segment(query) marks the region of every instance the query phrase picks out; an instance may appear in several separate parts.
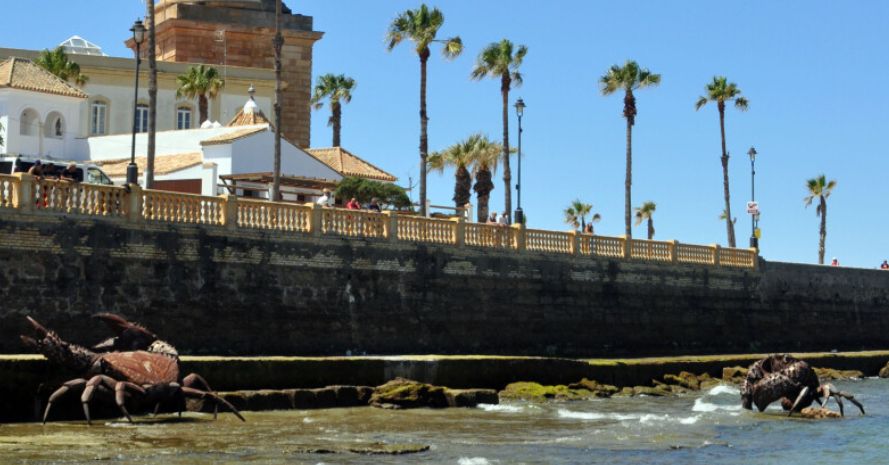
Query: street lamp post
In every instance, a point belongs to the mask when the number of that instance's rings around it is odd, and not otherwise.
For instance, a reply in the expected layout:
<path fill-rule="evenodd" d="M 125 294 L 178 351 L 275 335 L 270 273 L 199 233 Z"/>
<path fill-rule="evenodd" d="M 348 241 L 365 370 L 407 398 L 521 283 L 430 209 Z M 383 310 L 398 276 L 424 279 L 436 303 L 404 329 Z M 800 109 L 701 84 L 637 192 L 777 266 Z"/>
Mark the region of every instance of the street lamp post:
<path fill-rule="evenodd" d="M 514 214 L 514 219 L 517 224 L 524 224 L 525 221 L 521 204 L 521 173 L 522 151 L 521 145 L 523 129 L 522 128 L 522 122 L 523 112 L 526 106 L 523 99 L 519 98 L 514 105 L 518 119 L 518 145 L 517 150 L 518 162 L 518 172 L 516 188 L 517 194 L 517 207 Z"/>
<path fill-rule="evenodd" d="M 144 40 L 146 30 L 141 20 L 137 20 L 130 30 L 133 34 L 133 38 L 136 48 L 135 52 L 136 56 L 135 89 L 134 104 L 133 127 L 131 149 L 131 160 L 127 168 L 127 173 L 126 178 L 128 184 L 134 184 L 138 183 L 138 168 L 135 162 L 135 150 L 136 134 L 138 130 L 137 124 L 139 79 L 139 71 L 141 62 L 140 51 L 140 45 Z"/>
<path fill-rule="evenodd" d="M 751 146 L 748 153 L 751 163 L 751 201 L 755 201 L 755 161 L 757 153 L 754 147 Z M 753 248 L 758 249 L 758 238 L 756 237 L 756 233 L 759 212 L 751 213 L 751 228 L 752 226 L 750 241 L 750 247 Z"/>

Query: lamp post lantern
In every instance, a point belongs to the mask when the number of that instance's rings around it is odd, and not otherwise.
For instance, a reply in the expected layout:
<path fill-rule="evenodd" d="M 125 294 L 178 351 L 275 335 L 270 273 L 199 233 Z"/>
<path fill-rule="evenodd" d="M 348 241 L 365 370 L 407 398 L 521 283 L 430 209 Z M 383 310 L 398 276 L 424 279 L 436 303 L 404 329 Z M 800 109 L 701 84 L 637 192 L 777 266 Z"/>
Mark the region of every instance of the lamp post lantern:
<path fill-rule="evenodd" d="M 516 186 L 517 196 L 517 207 L 514 214 L 514 221 L 519 224 L 524 224 L 525 221 L 521 204 L 521 173 L 522 151 L 522 143 L 521 145 L 523 131 L 522 126 L 522 119 L 524 110 L 526 106 L 523 99 L 519 98 L 514 105 L 518 119 L 518 142 L 517 149 L 518 163 L 517 182 Z"/>
<path fill-rule="evenodd" d="M 751 201 L 755 201 L 755 161 L 757 153 L 754 147 L 751 146 L 748 153 L 751 163 Z M 759 212 L 757 211 L 751 214 L 751 228 L 750 247 L 758 250 L 758 239 L 756 234 Z"/>
<path fill-rule="evenodd" d="M 135 53 L 136 57 L 135 86 L 133 126 L 131 149 L 131 160 L 127 168 L 127 173 L 126 178 L 128 184 L 134 184 L 138 183 L 138 168 L 135 162 L 135 150 L 136 134 L 138 130 L 137 124 L 138 106 L 139 72 L 141 62 L 140 47 L 145 38 L 145 34 L 146 30 L 141 20 L 137 20 L 130 30 L 133 34 L 133 38 L 136 49 Z"/>

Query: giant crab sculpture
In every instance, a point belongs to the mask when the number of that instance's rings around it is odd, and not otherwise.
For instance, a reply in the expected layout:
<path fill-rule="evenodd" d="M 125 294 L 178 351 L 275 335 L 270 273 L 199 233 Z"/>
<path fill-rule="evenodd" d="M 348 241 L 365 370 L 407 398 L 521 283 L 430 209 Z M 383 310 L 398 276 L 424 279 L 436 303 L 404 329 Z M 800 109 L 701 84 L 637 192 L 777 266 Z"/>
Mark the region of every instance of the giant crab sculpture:
<path fill-rule="evenodd" d="M 172 399 L 197 398 L 212 401 L 216 407 L 223 405 L 241 420 L 246 421 L 235 407 L 214 393 L 203 378 L 193 373 L 180 379 L 180 371 L 178 354 L 175 348 L 146 329 L 113 314 L 101 314 L 97 317 L 107 322 L 118 335 L 97 345 L 92 350 L 63 340 L 54 332 L 45 328 L 33 318 L 26 317 L 37 337 L 20 336 L 25 344 L 41 353 L 52 362 L 82 375 L 66 382 L 50 395 L 43 417 L 45 424 L 53 404 L 70 392 L 82 389 L 81 401 L 87 422 L 91 423 L 89 404 L 97 390 L 114 393 L 115 402 L 123 415 L 132 423 L 132 418 L 126 407 L 126 399 L 132 396 L 154 407 L 155 414 L 162 402 Z"/>
<path fill-rule="evenodd" d="M 834 398 L 839 406 L 840 414 L 844 415 L 844 407 L 842 399 L 847 399 L 855 405 L 865 414 L 862 404 L 855 399 L 853 395 L 838 390 L 829 383 L 822 384 L 814 370 L 807 362 L 795 358 L 787 354 L 775 354 L 753 363 L 749 368 L 741 389 L 742 406 L 746 409 L 752 409 L 753 404 L 762 412 L 767 406 L 776 401 L 781 401 L 782 408 L 787 411 L 789 416 L 818 401 L 823 408 L 830 398 Z"/>

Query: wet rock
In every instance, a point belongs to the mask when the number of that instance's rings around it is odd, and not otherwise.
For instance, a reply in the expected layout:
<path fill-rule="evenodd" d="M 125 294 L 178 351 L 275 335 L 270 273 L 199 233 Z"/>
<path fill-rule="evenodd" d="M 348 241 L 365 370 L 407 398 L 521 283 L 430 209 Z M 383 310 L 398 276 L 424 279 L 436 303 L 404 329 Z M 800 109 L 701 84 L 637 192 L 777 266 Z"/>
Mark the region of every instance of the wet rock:
<path fill-rule="evenodd" d="M 620 391 L 617 387 L 610 385 L 602 384 L 594 380 L 590 380 L 584 377 L 581 381 L 567 385 L 569 389 L 577 390 L 584 389 L 591 392 L 595 397 L 610 397 Z"/>
<path fill-rule="evenodd" d="M 244 391 L 244 395 L 246 400 L 246 406 L 242 410 L 256 411 L 279 410 L 293 409 L 292 395 L 286 391 L 278 390 L 259 390 L 257 391 Z"/>
<path fill-rule="evenodd" d="M 316 395 L 313 389 L 292 389 L 291 393 L 293 401 L 293 405 L 295 409 L 312 409 L 317 408 Z"/>
<path fill-rule="evenodd" d="M 880 378 L 889 378 L 889 363 L 887 363 L 884 367 L 880 369 L 879 374 L 878 374 Z"/>
<path fill-rule="evenodd" d="M 349 453 L 367 455 L 400 455 L 420 453 L 430 450 L 430 446 L 421 444 L 392 444 L 377 442 L 376 443 L 362 444 L 337 445 L 333 446 L 317 447 L 310 446 L 300 447 L 286 451 L 290 454 L 342 454 Z"/>
<path fill-rule="evenodd" d="M 514 399 L 519 399 L 531 401 L 562 400 L 580 400 L 595 397 L 594 393 L 586 389 L 572 389 L 564 385 L 543 385 L 532 382 L 518 382 L 507 385 L 503 390 L 498 393 L 501 398 Z"/>
<path fill-rule="evenodd" d="M 644 395 L 658 397 L 666 396 L 671 394 L 671 390 L 657 387 L 640 386 L 636 386 L 632 388 L 633 390 L 633 396 L 637 396 Z"/>
<path fill-rule="evenodd" d="M 402 378 L 397 378 L 375 388 L 370 400 L 370 405 L 380 407 L 386 405 L 397 406 L 397 408 L 418 408 L 423 407 L 442 408 L 448 406 L 448 400 L 445 392 L 445 388 Z"/>
<path fill-rule="evenodd" d="M 815 371 L 819 378 L 823 380 L 835 380 L 839 379 L 862 378 L 864 377 L 863 372 L 856 370 L 839 370 L 828 368 L 814 368 Z"/>
<path fill-rule="evenodd" d="M 309 389 L 314 393 L 315 399 L 315 406 L 312 408 L 330 408 L 337 407 L 337 395 L 336 390 L 332 387 L 326 387 L 324 388 Z"/>
<path fill-rule="evenodd" d="M 496 391 L 491 389 L 446 389 L 445 392 L 448 402 L 448 407 L 475 407 L 481 404 L 499 404 L 499 397 Z"/>
<path fill-rule="evenodd" d="M 745 379 L 747 375 L 748 369 L 744 367 L 736 366 L 734 367 L 724 367 L 722 373 L 722 380 L 729 383 L 734 384 L 742 384 Z"/>
<path fill-rule="evenodd" d="M 841 418 L 841 414 L 837 412 L 821 407 L 808 407 L 801 410 L 800 414 L 803 418 L 814 419 L 837 418 Z"/>

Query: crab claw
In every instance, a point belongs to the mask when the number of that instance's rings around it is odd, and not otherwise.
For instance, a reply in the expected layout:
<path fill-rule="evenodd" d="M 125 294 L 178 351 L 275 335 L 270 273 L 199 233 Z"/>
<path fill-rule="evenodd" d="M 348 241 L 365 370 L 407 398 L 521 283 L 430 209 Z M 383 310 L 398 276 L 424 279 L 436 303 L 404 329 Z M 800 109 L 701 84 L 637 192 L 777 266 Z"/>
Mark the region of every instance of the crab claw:
<path fill-rule="evenodd" d="M 20 335 L 21 340 L 25 346 L 31 349 L 37 349 L 38 345 L 37 346 L 37 341 L 33 338 L 24 335 Z"/>
<path fill-rule="evenodd" d="M 830 384 L 825 384 L 823 385 L 822 386 L 822 390 L 821 394 L 823 395 L 823 400 L 821 404 L 821 407 L 825 407 L 828 402 L 830 398 L 831 394 L 830 390 L 831 388 Z"/>
<path fill-rule="evenodd" d="M 809 389 L 809 387 L 804 387 L 800 392 L 788 413 L 788 417 L 792 415 L 792 413 L 796 410 L 798 406 L 808 393 Z"/>
<path fill-rule="evenodd" d="M 32 326 L 32 327 L 39 337 L 44 337 L 51 332 L 35 320 L 29 316 L 25 317 Z"/>

